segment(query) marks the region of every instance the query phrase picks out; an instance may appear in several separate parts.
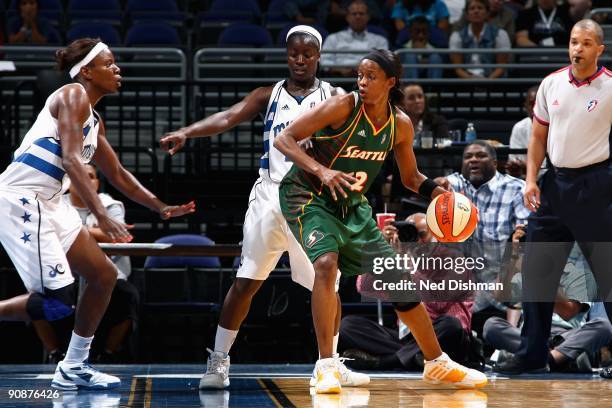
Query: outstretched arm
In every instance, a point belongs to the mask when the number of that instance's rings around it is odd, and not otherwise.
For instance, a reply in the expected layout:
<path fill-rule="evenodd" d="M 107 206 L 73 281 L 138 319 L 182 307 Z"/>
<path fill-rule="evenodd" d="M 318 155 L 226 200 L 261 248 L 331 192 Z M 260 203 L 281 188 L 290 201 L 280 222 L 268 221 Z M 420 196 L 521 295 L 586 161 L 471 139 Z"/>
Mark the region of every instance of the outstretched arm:
<path fill-rule="evenodd" d="M 293 123 L 283 130 L 279 136 L 275 138 L 274 147 L 286 156 L 296 165 L 304 170 L 317 176 L 331 190 L 332 198 L 337 199 L 336 189 L 343 197 L 347 197 L 344 188 L 351 189 L 351 183 L 358 182 L 355 178 L 345 173 L 329 169 L 318 162 L 303 151 L 296 142 L 311 136 L 316 132 L 326 127 L 339 128 L 349 118 L 354 106 L 354 98 L 352 94 L 333 96 L 297 118 Z"/>
<path fill-rule="evenodd" d="M 254 90 L 242 100 L 224 111 L 218 112 L 210 116 L 181 129 L 168 133 L 159 141 L 162 148 L 172 154 L 180 150 L 184 145 L 187 139 L 215 135 L 232 128 L 240 123 L 251 120 L 260 112 L 264 110 L 267 105 L 271 95 L 273 87 L 261 87 Z"/>
<path fill-rule="evenodd" d="M 147 189 L 128 171 L 121 165 L 116 154 L 105 137 L 104 126 L 100 120 L 100 130 L 98 136 L 98 146 L 93 158 L 97 166 L 108 179 L 110 183 L 130 199 L 160 214 L 161 218 L 165 219 L 195 212 L 195 203 L 191 202 L 180 206 L 170 206 L 161 201 L 151 192 Z"/>
<path fill-rule="evenodd" d="M 396 119 L 397 127 L 396 131 L 397 135 L 394 147 L 394 155 L 398 164 L 402 183 L 405 187 L 417 193 L 420 193 L 421 185 L 427 180 L 426 176 L 419 172 L 413 149 L 414 130 L 411 122 L 407 115 L 398 111 Z M 433 199 L 447 190 L 439 186 L 434 188 L 429 197 L 425 197 Z"/>
<path fill-rule="evenodd" d="M 57 118 L 62 151 L 62 164 L 71 181 L 73 187 L 98 220 L 100 227 L 113 241 L 126 242 L 131 241 L 131 236 L 124 225 L 109 217 L 90 181 L 85 167 L 82 162 L 83 138 L 83 125 L 90 115 L 90 101 L 84 89 L 80 85 L 74 84 L 64 88 L 51 103 L 50 110 L 52 115 Z"/>

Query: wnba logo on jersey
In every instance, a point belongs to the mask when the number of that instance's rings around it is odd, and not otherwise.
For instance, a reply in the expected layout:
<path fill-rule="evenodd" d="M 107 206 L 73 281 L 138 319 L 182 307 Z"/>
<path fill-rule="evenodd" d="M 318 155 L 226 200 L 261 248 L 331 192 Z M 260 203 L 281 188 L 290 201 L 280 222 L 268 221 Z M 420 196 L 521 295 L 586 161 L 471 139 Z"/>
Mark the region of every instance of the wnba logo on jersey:
<path fill-rule="evenodd" d="M 59 274 L 64 274 L 65 272 L 65 270 L 62 264 L 59 264 L 55 265 L 55 267 L 51 265 L 47 265 L 48 268 L 50 268 L 49 275 L 49 276 L 53 278 Z"/>
<path fill-rule="evenodd" d="M 598 103 L 598 101 L 594 99 L 588 102 L 587 108 L 587 112 L 592 112 L 596 107 Z"/>
<path fill-rule="evenodd" d="M 307 241 L 305 245 L 306 247 L 311 248 L 319 241 L 323 238 L 324 238 L 324 234 L 317 230 L 313 230 L 309 235 L 307 239 Z"/>

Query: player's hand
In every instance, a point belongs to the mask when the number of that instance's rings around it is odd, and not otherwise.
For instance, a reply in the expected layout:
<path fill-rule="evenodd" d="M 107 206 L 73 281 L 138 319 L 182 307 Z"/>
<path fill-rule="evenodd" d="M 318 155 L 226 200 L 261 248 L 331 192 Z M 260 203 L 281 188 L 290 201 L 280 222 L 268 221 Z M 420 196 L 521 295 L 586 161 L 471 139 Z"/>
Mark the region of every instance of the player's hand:
<path fill-rule="evenodd" d="M 170 218 L 182 216 L 188 214 L 195 212 L 195 201 L 190 202 L 182 205 L 174 206 L 176 205 L 167 205 L 159 209 L 160 217 L 165 220 Z"/>
<path fill-rule="evenodd" d="M 319 177 L 323 184 L 327 186 L 331 193 L 334 200 L 337 201 L 337 197 L 336 190 L 343 198 L 347 198 L 348 196 L 345 189 L 352 190 L 352 184 L 357 183 L 358 179 L 346 173 L 332 169 L 324 168 Z"/>
<path fill-rule="evenodd" d="M 179 129 L 179 130 L 172 132 L 167 133 L 160 141 L 160 145 L 162 149 L 166 151 L 171 155 L 172 155 L 179 151 L 184 146 L 187 139 L 187 135 L 184 131 Z"/>
<path fill-rule="evenodd" d="M 447 191 L 452 191 L 452 186 L 449 181 L 446 177 L 437 177 L 432 180 L 442 188 Z"/>
<path fill-rule="evenodd" d="M 536 211 L 539 207 L 541 203 L 540 198 L 540 190 L 536 183 L 532 182 L 527 182 L 524 193 L 524 206 L 531 211 Z"/>
<path fill-rule="evenodd" d="M 103 217 L 98 217 L 98 226 L 102 232 L 110 238 L 111 242 L 118 243 L 127 243 L 133 241 L 133 236 L 129 233 L 128 229 L 132 229 L 133 225 L 127 225 L 112 218 L 108 216 Z"/>

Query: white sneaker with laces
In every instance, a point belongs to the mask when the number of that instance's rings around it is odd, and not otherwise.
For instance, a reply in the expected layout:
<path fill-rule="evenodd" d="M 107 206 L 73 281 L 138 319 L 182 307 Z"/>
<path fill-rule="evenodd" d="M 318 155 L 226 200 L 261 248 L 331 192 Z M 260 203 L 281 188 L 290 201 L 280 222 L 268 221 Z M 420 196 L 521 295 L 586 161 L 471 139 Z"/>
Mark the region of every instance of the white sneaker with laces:
<path fill-rule="evenodd" d="M 121 382 L 119 378 L 114 376 L 103 373 L 90 366 L 87 360 L 81 363 L 73 364 L 69 364 L 63 361 L 59 362 L 56 369 L 51 385 L 54 389 L 73 391 L 78 389 L 95 390 L 109 390 L 120 386 Z"/>
<path fill-rule="evenodd" d="M 334 354 L 333 358 L 336 360 L 336 364 L 340 375 L 340 380 L 341 386 L 346 387 L 358 387 L 366 385 L 370 383 L 370 377 L 366 374 L 355 372 L 351 370 L 345 366 L 344 361 L 349 360 L 349 358 L 341 357 L 340 358 L 338 354 Z M 317 380 L 315 374 L 314 369 L 310 381 L 310 386 L 313 387 L 316 385 Z"/>
<path fill-rule="evenodd" d="M 222 389 L 228 387 L 230 383 L 229 378 L 229 374 L 230 360 L 229 355 L 225 357 L 223 352 L 214 352 L 207 348 L 207 350 L 210 354 L 207 360 L 207 369 L 200 382 L 199 387 L 201 389 Z"/>
<path fill-rule="evenodd" d="M 480 388 L 485 386 L 488 382 L 487 378 L 484 373 L 476 370 L 465 367 L 451 360 L 445 352 L 440 357 L 431 361 L 426 361 L 423 374 L 423 380 L 431 384 L 447 384 L 459 388 Z"/>
<path fill-rule="evenodd" d="M 320 394 L 339 394 L 341 390 L 340 375 L 337 365 L 336 359 L 332 357 L 332 358 L 319 359 L 315 365 L 314 374 L 316 380 L 314 385 L 315 393 Z"/>

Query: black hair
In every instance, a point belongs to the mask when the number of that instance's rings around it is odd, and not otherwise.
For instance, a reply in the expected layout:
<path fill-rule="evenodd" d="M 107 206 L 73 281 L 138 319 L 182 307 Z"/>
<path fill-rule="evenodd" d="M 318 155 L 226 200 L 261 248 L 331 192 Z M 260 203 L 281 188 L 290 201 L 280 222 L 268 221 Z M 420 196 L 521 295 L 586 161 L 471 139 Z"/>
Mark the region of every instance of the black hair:
<path fill-rule="evenodd" d="M 497 160 L 497 156 L 495 148 L 490 144 L 487 142 L 483 140 L 478 139 L 469 143 L 464 150 L 464 153 L 470 146 L 475 145 L 482 146 L 490 157 L 494 160 Z"/>
<path fill-rule="evenodd" d="M 372 51 L 363 58 L 376 62 L 385 73 L 388 78 L 393 77 L 395 78 L 395 85 L 389 90 L 389 99 L 392 105 L 401 106 L 403 102 L 404 95 L 401 89 L 400 79 L 402 75 L 402 64 L 397 54 L 385 49 L 377 49 Z"/>
<path fill-rule="evenodd" d="M 415 24 L 419 23 L 427 26 L 429 30 L 429 24 L 430 26 L 429 20 L 424 16 L 420 15 L 411 19 L 408 25 L 408 27 L 412 27 Z"/>
<path fill-rule="evenodd" d="M 475 1 L 484 5 L 485 9 L 488 11 L 490 11 L 490 5 L 489 0 L 466 0 L 465 8 L 465 12 L 467 12 L 470 4 L 471 2 Z"/>
<path fill-rule="evenodd" d="M 100 38 L 83 38 L 74 41 L 67 46 L 56 51 L 55 56 L 58 70 L 63 71 L 69 70 L 86 56 L 101 40 Z"/>

